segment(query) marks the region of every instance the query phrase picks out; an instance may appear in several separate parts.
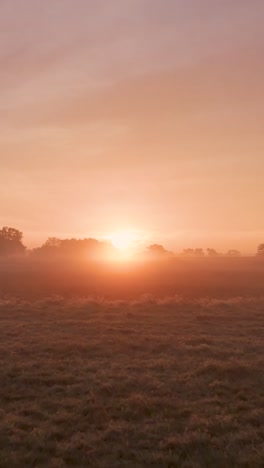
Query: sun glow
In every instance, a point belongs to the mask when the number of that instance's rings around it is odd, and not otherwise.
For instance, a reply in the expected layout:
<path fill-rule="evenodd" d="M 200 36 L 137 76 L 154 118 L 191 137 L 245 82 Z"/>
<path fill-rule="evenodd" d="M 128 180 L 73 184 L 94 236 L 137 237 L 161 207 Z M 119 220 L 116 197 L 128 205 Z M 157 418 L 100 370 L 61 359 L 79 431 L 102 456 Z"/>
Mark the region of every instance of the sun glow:
<path fill-rule="evenodd" d="M 116 232 L 109 235 L 109 239 L 113 246 L 118 249 L 122 251 L 130 250 L 134 247 L 137 240 L 137 237 L 135 233 L 128 231 L 119 231 L 121 232 Z"/>

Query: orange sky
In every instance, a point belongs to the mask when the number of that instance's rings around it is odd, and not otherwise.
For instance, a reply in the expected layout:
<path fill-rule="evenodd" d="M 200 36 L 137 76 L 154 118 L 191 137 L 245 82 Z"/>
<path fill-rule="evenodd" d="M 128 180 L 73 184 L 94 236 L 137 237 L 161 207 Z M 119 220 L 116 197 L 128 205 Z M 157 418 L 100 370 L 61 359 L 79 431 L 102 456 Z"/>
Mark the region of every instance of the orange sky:
<path fill-rule="evenodd" d="M 258 243 L 264 240 L 264 187 L 264 131 L 264 1 L 258 0 L 113 0 L 1 0 L 0 5 L 0 225 L 10 225 L 24 230 L 26 244 L 31 245 L 44 241 L 48 235 L 103 237 L 114 230 L 133 228 L 141 232 L 145 241 L 157 241 L 176 251 L 184 247 L 214 247 L 221 249 L 236 247 L 249 252 L 255 250 Z"/>

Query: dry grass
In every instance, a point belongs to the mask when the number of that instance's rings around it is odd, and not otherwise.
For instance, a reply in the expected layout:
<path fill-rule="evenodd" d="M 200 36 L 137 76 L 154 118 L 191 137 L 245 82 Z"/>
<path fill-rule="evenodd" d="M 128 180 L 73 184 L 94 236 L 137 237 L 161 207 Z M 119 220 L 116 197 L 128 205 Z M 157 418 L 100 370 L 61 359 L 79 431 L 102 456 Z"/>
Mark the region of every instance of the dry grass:
<path fill-rule="evenodd" d="M 129 467 L 262 467 L 264 463 L 264 329 L 263 300 L 243 299 L 219 301 L 181 300 L 176 298 L 160 301 L 149 298 L 133 302 L 110 302 L 87 300 L 64 300 L 57 298 L 33 302 L 1 300 L 0 309 L 1 331 L 0 359 L 0 467 L 39 467 L 88 466 L 104 468 Z"/>

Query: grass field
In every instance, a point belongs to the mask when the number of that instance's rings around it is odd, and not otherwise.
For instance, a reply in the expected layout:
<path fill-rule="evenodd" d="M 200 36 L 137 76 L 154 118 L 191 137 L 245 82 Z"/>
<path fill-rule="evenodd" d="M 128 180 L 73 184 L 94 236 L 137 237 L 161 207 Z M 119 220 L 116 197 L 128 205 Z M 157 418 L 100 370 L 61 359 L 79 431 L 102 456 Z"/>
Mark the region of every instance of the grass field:
<path fill-rule="evenodd" d="M 27 258 L 0 260 L 0 298 L 9 295 L 33 299 L 54 295 L 66 297 L 102 297 L 110 299 L 134 299 L 146 294 L 157 297 L 169 297 L 178 295 L 190 298 L 204 297 L 225 298 L 240 296 L 249 297 L 262 297 L 264 281 L 264 261 L 255 257 L 227 258 L 223 257 L 209 258 L 174 258 L 162 261 L 140 262 L 130 262 L 96 263 L 78 259 L 71 260 L 64 258 L 48 260 L 34 260 Z"/>
<path fill-rule="evenodd" d="M 182 299 L 152 300 L 149 296 L 137 301 L 102 301 L 49 298 L 37 301 L 13 300 L 3 299 L 0 304 L 1 339 L 0 346 L 0 467 L 39 467 L 88 466 L 104 468 L 129 467 L 264 467 L 264 301 L 260 299 L 206 300 Z"/>

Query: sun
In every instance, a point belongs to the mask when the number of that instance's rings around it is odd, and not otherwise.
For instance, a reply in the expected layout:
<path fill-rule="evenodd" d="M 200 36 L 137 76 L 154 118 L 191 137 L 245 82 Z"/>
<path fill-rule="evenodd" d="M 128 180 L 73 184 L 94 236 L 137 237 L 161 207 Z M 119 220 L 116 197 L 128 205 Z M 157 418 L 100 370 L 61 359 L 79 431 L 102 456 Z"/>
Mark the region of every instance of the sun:
<path fill-rule="evenodd" d="M 109 235 L 109 239 L 114 247 L 118 249 L 123 251 L 127 250 L 132 249 L 134 245 L 137 240 L 137 238 L 136 234 L 131 231 L 118 231 L 120 232 L 115 232 Z"/>

